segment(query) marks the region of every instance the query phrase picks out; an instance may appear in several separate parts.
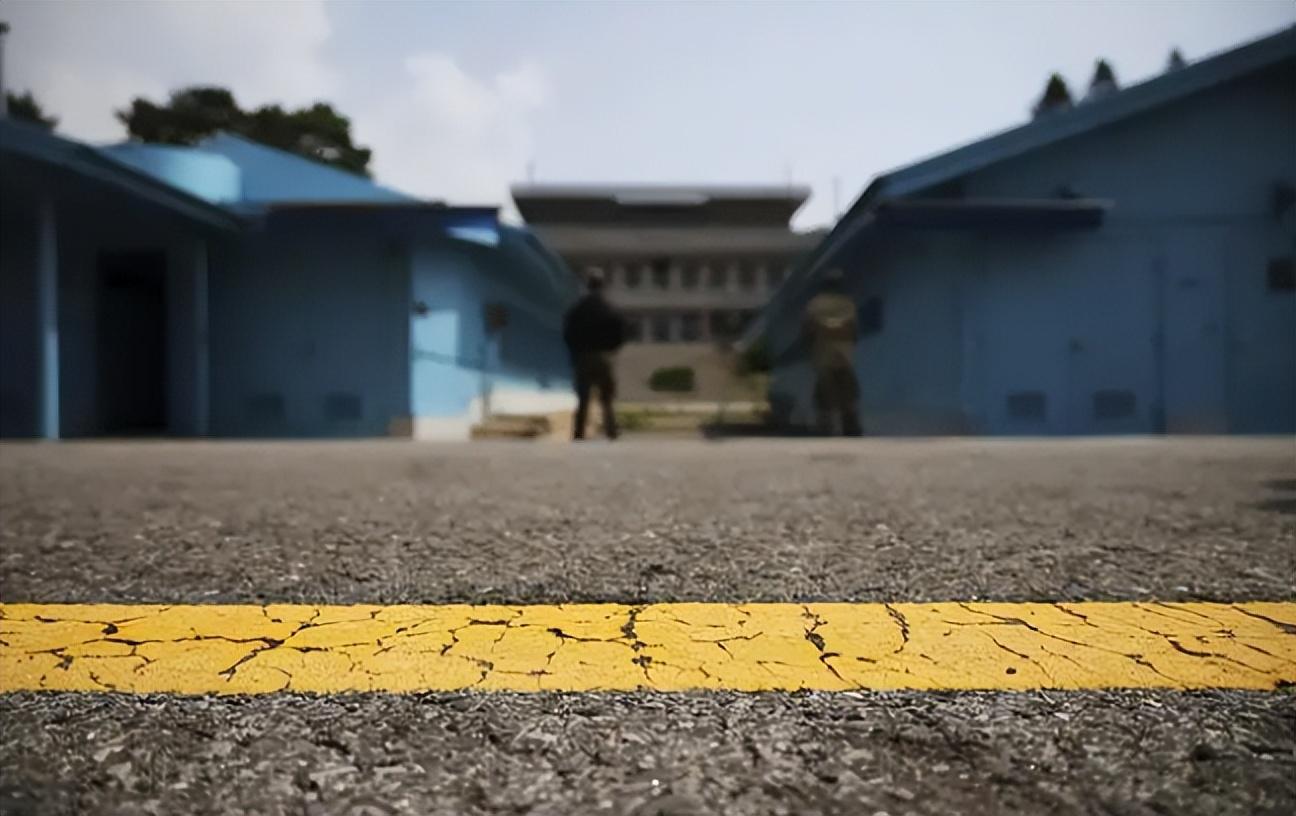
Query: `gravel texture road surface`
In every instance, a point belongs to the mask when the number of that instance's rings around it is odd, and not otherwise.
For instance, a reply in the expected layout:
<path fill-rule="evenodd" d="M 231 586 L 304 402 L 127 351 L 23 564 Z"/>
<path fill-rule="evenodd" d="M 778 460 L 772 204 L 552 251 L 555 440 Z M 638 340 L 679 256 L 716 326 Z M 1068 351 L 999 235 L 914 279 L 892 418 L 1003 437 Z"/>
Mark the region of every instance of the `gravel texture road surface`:
<path fill-rule="evenodd" d="M 663 442 L 436 446 L 395 442 L 230 444 L 124 443 L 0 446 L 0 599 L 6 602 L 391 603 L 721 600 L 1296 600 L 1296 443 L 1289 439 L 987 441 L 980 440 Z M 0 813 L 251 813 L 334 814 L 441 813 L 865 813 L 1288 813 L 1296 809 L 1296 694 L 1276 693 L 1111 691 L 1059 693 L 461 695 L 211 698 L 12 694 L 0 697 Z"/>
<path fill-rule="evenodd" d="M 435 446 L 393 442 L 321 444 L 116 444 L 0 447 L 0 596 L 8 601 L 219 602 L 503 602 L 714 600 L 1236 600 L 1296 598 L 1296 444 L 1289 440 L 1150 440 L 813 442 L 767 441 L 713 443 L 634 440 L 622 445 L 494 444 Z"/>

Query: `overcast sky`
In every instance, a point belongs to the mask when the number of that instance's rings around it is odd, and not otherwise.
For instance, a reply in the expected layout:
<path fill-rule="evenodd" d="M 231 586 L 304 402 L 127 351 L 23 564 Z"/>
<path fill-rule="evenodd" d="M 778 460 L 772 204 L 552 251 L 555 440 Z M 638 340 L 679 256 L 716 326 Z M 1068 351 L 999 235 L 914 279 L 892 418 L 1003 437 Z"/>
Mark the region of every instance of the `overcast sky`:
<path fill-rule="evenodd" d="M 509 183 L 525 179 L 532 161 L 537 182 L 786 182 L 811 184 L 815 194 L 798 219 L 799 227 L 821 226 L 834 216 L 833 178 L 840 179 L 841 209 L 879 172 L 1024 121 L 1049 72 L 1059 71 L 1082 93 L 1098 56 L 1110 59 L 1121 82 L 1131 83 L 1160 72 L 1173 45 L 1191 61 L 1296 23 L 1296 4 L 1288 0 L 1158 0 L 1154 2 L 842 2 L 838 3 L 498 2 L 166 2 L 0 0 L 0 18 L 10 22 L 5 77 L 10 90 L 30 90 L 57 116 L 63 133 L 96 142 L 125 137 L 112 113 L 138 94 L 161 100 L 169 90 L 195 82 L 228 86 L 242 104 L 331 102 L 353 119 L 356 140 L 373 148 L 376 178 L 409 193 L 456 202 L 505 204 Z"/>

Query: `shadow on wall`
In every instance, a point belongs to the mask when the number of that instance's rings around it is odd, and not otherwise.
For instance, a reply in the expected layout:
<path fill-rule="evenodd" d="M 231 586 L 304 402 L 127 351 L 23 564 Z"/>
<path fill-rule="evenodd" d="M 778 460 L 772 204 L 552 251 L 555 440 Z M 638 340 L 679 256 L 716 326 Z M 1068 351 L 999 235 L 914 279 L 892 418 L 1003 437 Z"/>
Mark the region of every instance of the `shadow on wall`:
<path fill-rule="evenodd" d="M 1269 481 L 1264 485 L 1268 490 L 1289 495 L 1272 496 L 1253 505 L 1258 509 L 1285 514 L 1296 515 L 1296 491 L 1296 479 L 1280 479 Z"/>

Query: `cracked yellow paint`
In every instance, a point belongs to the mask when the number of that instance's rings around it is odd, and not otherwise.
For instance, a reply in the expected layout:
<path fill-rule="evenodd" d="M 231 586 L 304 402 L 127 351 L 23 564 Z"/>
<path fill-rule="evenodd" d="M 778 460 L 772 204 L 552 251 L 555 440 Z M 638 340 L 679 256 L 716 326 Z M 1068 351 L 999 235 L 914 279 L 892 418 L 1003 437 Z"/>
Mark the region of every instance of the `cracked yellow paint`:
<path fill-rule="evenodd" d="M 1273 689 L 1296 684 L 1296 603 L 1090 603 L 702 604 L 519 606 L 177 606 L 0 604 L 0 693 L 34 690 L 246 694 L 292 691 L 326 693 L 360 691 L 402 692 L 471 689 L 510 691 L 945 689 L 1249 688 Z"/>

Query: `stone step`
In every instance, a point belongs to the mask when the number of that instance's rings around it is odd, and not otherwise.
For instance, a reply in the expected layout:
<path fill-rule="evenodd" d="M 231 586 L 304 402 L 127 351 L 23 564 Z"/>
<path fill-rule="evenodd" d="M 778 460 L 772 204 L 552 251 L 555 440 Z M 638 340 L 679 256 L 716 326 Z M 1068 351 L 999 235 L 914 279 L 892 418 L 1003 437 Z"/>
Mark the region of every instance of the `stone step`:
<path fill-rule="evenodd" d="M 547 415 L 492 415 L 473 427 L 471 433 L 471 438 L 475 440 L 494 439 L 540 439 L 552 437 L 561 430 L 555 427 L 555 417 Z"/>

